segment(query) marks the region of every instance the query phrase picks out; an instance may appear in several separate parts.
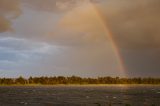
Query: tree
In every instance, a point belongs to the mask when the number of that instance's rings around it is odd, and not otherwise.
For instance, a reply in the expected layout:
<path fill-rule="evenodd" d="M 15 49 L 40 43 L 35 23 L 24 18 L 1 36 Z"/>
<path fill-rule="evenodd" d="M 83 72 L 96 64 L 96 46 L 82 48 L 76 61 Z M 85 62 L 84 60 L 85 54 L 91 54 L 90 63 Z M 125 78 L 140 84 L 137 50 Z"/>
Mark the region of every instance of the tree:
<path fill-rule="evenodd" d="M 21 76 L 15 80 L 15 83 L 18 84 L 26 84 L 27 82 L 28 81 Z"/>

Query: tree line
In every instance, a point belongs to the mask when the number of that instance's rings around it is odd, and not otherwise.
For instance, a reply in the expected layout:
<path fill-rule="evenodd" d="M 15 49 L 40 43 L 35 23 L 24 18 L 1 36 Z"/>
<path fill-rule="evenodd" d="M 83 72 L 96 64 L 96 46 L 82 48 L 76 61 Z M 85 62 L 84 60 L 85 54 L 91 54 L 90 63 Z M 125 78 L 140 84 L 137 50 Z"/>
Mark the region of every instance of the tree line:
<path fill-rule="evenodd" d="M 108 76 L 106 77 L 90 78 L 84 78 L 76 76 L 67 77 L 61 76 L 47 77 L 41 76 L 43 77 L 33 77 L 25 78 L 21 76 L 17 78 L 0 78 L 0 85 L 20 85 L 35 84 L 48 85 L 65 84 L 83 84 L 81 85 L 86 84 L 160 84 L 160 78 L 128 78 L 112 77 Z"/>

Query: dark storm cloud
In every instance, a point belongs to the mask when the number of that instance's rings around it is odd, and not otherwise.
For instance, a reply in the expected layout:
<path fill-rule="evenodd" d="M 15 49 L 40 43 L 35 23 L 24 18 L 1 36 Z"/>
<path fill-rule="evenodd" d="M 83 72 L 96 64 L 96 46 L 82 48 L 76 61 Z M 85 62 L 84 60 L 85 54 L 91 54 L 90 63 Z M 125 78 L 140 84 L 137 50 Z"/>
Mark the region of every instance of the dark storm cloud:
<path fill-rule="evenodd" d="M 6 74 L 12 76 L 21 74 L 26 75 L 30 73 L 30 75 L 72 75 L 91 76 L 120 75 L 116 56 L 115 56 L 113 48 L 108 39 L 106 30 L 104 24 L 107 23 L 113 34 L 114 39 L 121 52 L 121 55 L 125 61 L 124 63 L 128 70 L 126 70 L 128 75 L 135 76 L 141 75 L 142 76 L 156 76 L 160 75 L 160 59 L 160 50 L 159 52 L 160 44 L 160 11 L 160 0 L 86 0 L 0 0 L 0 32 L 7 32 L 5 33 L 0 33 L 0 36 L 5 38 L 0 38 L 0 70 L 6 69 L 14 71 L 6 71 Z M 14 29 L 14 33 L 6 31 Z M 99 9 L 99 15 L 96 9 Z M 44 41 L 47 44 L 43 44 Z M 102 17 L 104 21 L 101 20 Z"/>
<path fill-rule="evenodd" d="M 40 11 L 57 12 L 55 13 L 57 13 L 69 10 L 76 5 L 79 0 L 23 0 L 25 4 L 33 9 Z"/>
<path fill-rule="evenodd" d="M 32 7 L 30 8 L 35 9 L 41 11 L 45 11 L 54 12 L 52 11 L 57 12 L 60 10 L 60 9 L 62 5 L 62 9 L 64 6 L 64 9 L 66 5 L 67 7 L 67 2 L 68 4 L 67 0 L 23 0 L 26 5 L 27 3 L 27 6 Z M 73 0 L 72 2 L 74 2 Z"/>
<path fill-rule="evenodd" d="M 11 30 L 11 19 L 12 19 L 20 15 L 21 11 L 20 10 L 20 4 L 19 0 L 0 0 L 0 32 L 4 32 L 10 30 Z"/>
<path fill-rule="evenodd" d="M 6 19 L 2 16 L 0 16 L 0 32 L 3 32 L 9 30 L 10 28 L 11 23 Z"/>
<path fill-rule="evenodd" d="M 121 51 L 122 56 L 125 61 L 125 66 L 127 67 L 127 71 L 128 75 L 133 76 L 157 76 L 157 78 L 160 74 L 160 59 L 159 61 L 160 55 L 160 29 L 159 31 L 160 25 L 160 1 L 158 0 L 136 0 L 132 1 L 126 0 L 109 0 L 111 1 L 106 1 L 105 5 L 100 7 L 101 9 L 102 14 L 104 14 L 104 19 L 108 25 L 113 34 L 114 39 Z"/>
<path fill-rule="evenodd" d="M 144 76 L 151 77 L 149 76 L 159 77 L 160 73 L 160 58 L 159 60 L 160 56 L 160 49 L 147 49 L 145 50 L 136 50 L 138 51 L 132 50 L 128 50 L 123 52 L 123 56 L 125 60 L 125 64 L 128 70 L 127 69 L 127 74 L 130 76 L 136 76 L 141 77 L 139 76 Z"/>
<path fill-rule="evenodd" d="M 120 47 L 124 48 L 133 49 L 142 49 L 155 48 L 159 48 L 160 46 L 160 29 L 159 31 L 160 25 L 160 1 L 158 0 L 140 0 L 142 1 L 136 0 L 132 1 L 122 0 L 109 0 L 111 1 L 106 1 L 105 6 L 102 10 L 104 13 L 106 17 L 105 21 L 106 20 L 110 28 L 111 29 L 115 39 L 118 43 Z"/>
<path fill-rule="evenodd" d="M 23 4 L 24 2 L 25 4 L 33 9 L 40 11 L 56 12 L 57 13 L 64 12 L 70 10 L 78 5 L 80 5 L 81 2 L 89 2 L 94 3 L 98 3 L 102 0 L 23 0 Z"/>

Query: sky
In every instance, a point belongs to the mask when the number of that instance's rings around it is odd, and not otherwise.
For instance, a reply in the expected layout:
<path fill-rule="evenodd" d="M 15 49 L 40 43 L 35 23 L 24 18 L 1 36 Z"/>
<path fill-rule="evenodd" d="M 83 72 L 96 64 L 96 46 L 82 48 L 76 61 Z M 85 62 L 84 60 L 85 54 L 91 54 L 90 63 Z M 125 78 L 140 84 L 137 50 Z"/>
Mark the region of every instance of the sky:
<path fill-rule="evenodd" d="M 0 77 L 17 77 L 21 75 L 26 77 L 31 76 L 69 76 L 74 75 L 84 77 L 113 76 L 138 77 L 160 77 L 160 4 L 160 0 L 82 0 L 0 0 Z"/>

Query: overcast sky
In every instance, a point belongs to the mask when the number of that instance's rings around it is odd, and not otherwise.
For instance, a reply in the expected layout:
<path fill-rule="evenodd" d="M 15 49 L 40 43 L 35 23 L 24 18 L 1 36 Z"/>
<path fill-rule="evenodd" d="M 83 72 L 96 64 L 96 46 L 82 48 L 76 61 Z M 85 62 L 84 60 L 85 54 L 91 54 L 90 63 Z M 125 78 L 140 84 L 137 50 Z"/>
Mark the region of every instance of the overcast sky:
<path fill-rule="evenodd" d="M 31 76 L 56 76 L 61 75 L 68 76 L 75 75 L 85 77 L 108 76 L 143 76 L 160 77 L 160 0 L 81 0 L 0 0 L 0 77 L 16 77 L 21 75 L 26 77 Z M 106 28 L 111 32 L 122 62 L 125 69 L 123 73 L 119 70 L 119 63 L 113 46 L 106 32 Z"/>

